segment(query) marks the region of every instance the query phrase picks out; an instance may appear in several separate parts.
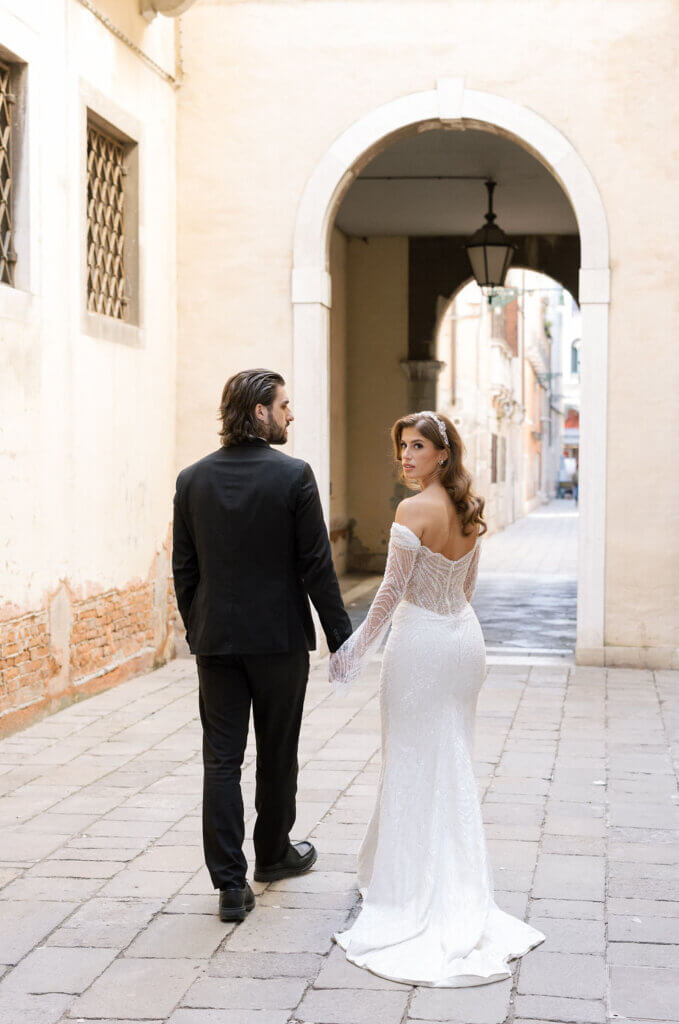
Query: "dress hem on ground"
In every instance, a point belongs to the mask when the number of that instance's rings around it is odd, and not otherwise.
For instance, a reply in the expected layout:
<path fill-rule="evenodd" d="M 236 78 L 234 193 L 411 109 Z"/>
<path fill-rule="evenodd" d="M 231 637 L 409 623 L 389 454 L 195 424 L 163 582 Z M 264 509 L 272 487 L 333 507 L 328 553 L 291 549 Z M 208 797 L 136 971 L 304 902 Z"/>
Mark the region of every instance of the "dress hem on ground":
<path fill-rule="evenodd" d="M 348 961 L 383 979 L 403 984 L 437 988 L 456 988 L 480 986 L 505 980 L 511 977 L 510 960 L 518 959 L 546 940 L 542 933 L 516 918 L 501 911 L 493 903 L 493 912 L 490 916 L 506 922 L 523 934 L 524 940 L 520 945 L 516 934 L 515 945 L 510 936 L 505 937 L 502 950 L 491 942 L 485 950 L 479 949 L 479 943 L 463 957 L 458 958 L 459 968 L 441 978 L 431 977 L 416 977 L 417 971 L 409 972 L 404 961 L 404 971 L 399 971 L 395 963 L 393 971 L 378 962 L 381 957 L 398 957 L 398 945 L 371 950 L 361 954 L 350 953 L 351 939 L 351 928 L 344 932 L 335 933 L 332 938 L 345 952 Z"/>

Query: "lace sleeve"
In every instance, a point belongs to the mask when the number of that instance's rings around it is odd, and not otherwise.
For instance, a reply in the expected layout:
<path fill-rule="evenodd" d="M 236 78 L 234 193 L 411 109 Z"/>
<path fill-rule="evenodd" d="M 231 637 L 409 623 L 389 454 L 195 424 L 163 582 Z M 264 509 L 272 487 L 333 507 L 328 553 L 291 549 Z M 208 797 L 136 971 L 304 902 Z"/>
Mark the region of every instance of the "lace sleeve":
<path fill-rule="evenodd" d="M 464 593 L 467 601 L 471 601 L 475 590 L 477 579 L 480 554 L 480 540 L 477 539 L 475 549 L 469 564 L 463 587 Z"/>
<path fill-rule="evenodd" d="M 394 611 L 401 599 L 414 568 L 417 553 L 421 545 L 419 539 L 410 529 L 394 522 L 391 529 L 390 540 L 384 577 L 363 623 L 330 658 L 330 680 L 336 693 L 340 693 L 357 680 L 370 655 L 376 651 L 388 628 Z"/>

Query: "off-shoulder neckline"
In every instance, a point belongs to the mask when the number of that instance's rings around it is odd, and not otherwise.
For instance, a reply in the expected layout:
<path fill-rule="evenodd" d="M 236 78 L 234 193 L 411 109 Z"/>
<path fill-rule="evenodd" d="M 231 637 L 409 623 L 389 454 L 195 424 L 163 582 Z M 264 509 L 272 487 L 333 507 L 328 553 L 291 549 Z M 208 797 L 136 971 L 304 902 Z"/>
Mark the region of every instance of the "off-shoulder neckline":
<path fill-rule="evenodd" d="M 392 523 L 392 529 L 395 527 L 405 531 L 418 542 L 419 546 L 431 555 L 436 556 L 441 558 L 449 564 L 456 565 L 462 562 L 474 553 L 480 538 L 478 534 L 472 547 L 466 554 L 455 560 L 448 558 L 440 552 L 436 552 L 431 549 L 422 543 L 421 539 L 408 527 L 395 521 Z"/>

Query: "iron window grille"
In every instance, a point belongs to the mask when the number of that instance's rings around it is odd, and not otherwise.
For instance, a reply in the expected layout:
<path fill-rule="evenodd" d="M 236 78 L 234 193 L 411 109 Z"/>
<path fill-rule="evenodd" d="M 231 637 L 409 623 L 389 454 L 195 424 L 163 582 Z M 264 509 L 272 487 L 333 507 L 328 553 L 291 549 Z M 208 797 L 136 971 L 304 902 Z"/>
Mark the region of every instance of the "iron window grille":
<path fill-rule="evenodd" d="M 15 99 L 11 89 L 12 74 L 11 67 L 0 61 L 0 282 L 14 285 L 14 266 L 17 258 L 13 248 L 12 202 L 13 196 L 12 171 L 12 109 Z"/>
<path fill-rule="evenodd" d="M 90 122 L 87 128 L 87 310 L 122 320 L 126 319 L 128 300 L 126 294 L 124 210 L 125 204 L 125 149 L 122 143 Z"/>

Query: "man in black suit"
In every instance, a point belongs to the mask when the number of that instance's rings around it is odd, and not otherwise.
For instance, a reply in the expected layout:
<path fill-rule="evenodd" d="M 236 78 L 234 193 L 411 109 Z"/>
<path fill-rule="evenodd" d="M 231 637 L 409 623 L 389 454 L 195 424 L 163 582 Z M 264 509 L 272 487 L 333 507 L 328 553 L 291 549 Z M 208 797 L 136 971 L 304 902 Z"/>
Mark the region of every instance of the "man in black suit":
<path fill-rule="evenodd" d="M 192 653 L 197 656 L 204 760 L 203 834 L 206 863 L 214 886 L 220 890 L 220 919 L 241 921 L 254 906 L 254 895 L 246 881 L 247 863 L 243 853 L 244 815 L 240 778 L 252 704 L 257 750 L 254 845 L 256 857 L 254 879 L 271 881 L 308 871 L 317 858 L 316 850 L 309 842 L 291 843 L 288 835 L 296 818 L 297 748 L 309 666 L 309 651 L 317 646 L 308 597 L 317 610 L 331 652 L 336 650 L 351 633 L 351 624 L 342 602 L 315 478 L 309 464 L 277 451 L 273 446 L 285 444 L 293 416 L 282 376 L 267 370 L 248 370 L 235 375 L 226 382 L 221 399 L 221 448 L 179 473 L 174 501 L 173 572 L 178 605 Z"/>

